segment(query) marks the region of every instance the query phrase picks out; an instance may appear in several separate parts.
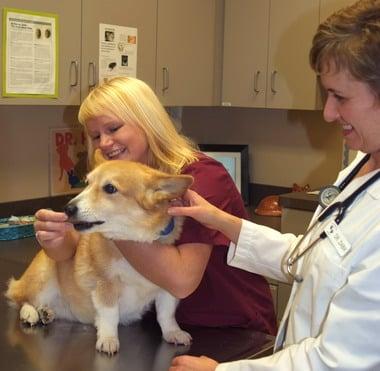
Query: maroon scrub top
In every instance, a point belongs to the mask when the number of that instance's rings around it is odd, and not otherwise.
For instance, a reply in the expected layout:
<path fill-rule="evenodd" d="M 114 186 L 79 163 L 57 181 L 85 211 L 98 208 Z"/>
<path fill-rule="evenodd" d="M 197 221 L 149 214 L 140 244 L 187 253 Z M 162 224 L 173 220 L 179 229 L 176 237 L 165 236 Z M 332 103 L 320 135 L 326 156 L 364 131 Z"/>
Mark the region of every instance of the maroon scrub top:
<path fill-rule="evenodd" d="M 262 276 L 229 266 L 226 262 L 230 240 L 221 233 L 203 226 L 192 218 L 186 218 L 181 238 L 175 243 L 178 245 L 186 243 L 204 243 L 214 246 L 203 277 L 199 286 L 191 295 L 180 301 L 176 315 L 178 322 L 184 324 L 217 327 L 230 326 L 248 328 L 275 335 L 276 331 L 276 322 L 272 298 L 268 283 Z M 240 194 L 236 187 L 234 182 L 222 164 L 203 154 L 199 154 L 199 160 L 184 168 L 182 173 L 194 176 L 194 182 L 191 188 L 211 203 L 221 209 L 240 218 L 249 219 Z"/>

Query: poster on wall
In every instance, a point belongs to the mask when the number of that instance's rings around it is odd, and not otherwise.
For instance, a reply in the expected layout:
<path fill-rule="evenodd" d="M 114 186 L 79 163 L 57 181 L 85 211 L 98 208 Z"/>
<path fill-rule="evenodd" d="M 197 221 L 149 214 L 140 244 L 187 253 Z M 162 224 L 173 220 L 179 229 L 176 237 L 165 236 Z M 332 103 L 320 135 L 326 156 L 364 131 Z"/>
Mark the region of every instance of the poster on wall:
<path fill-rule="evenodd" d="M 57 59 L 58 51 L 57 42 L 58 16 L 54 14 L 37 12 L 10 8 L 4 8 L 3 12 L 3 76 L 2 95 L 5 97 L 13 97 L 58 98 L 58 74 Z"/>
<path fill-rule="evenodd" d="M 85 179 L 87 172 L 87 152 L 85 135 L 82 128 L 51 128 L 50 133 L 50 195 L 57 195 L 77 193 L 85 187 Z"/>
<path fill-rule="evenodd" d="M 113 77 L 120 76 L 129 76 L 136 77 L 137 63 L 137 28 L 126 27 L 122 26 L 106 24 L 99 24 L 99 82 L 103 82 Z"/>

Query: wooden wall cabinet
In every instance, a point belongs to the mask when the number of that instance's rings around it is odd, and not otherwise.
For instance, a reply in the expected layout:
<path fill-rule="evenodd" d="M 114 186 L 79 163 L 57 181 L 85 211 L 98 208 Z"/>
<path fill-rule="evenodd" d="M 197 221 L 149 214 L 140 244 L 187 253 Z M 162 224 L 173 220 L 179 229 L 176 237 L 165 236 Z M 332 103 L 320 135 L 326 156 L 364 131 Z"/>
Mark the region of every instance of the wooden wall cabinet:
<path fill-rule="evenodd" d="M 225 0 L 224 37 L 223 64 L 222 93 L 222 105 L 227 105 L 249 107 L 266 107 L 267 56 L 268 52 L 269 24 L 270 1 L 265 0 Z"/>
<path fill-rule="evenodd" d="M 214 92 L 214 77 L 216 37 L 215 29 L 218 0 L 158 0 L 157 50 L 156 92 L 163 104 L 167 106 L 208 106 L 216 104 Z"/>
<path fill-rule="evenodd" d="M 8 7 L 59 14 L 58 60 L 59 78 L 59 98 L 0 98 L 0 104 L 39 105 L 79 105 L 90 89 L 98 83 L 99 22 L 138 28 L 137 65 L 137 77 L 147 82 L 156 92 L 163 104 L 169 106 L 211 106 L 220 103 L 219 87 L 222 83 L 221 101 L 223 105 L 293 109 L 315 109 L 317 97 L 316 78 L 308 63 L 308 54 L 312 37 L 319 22 L 340 7 L 352 3 L 356 0 L 183 0 L 116 0 L 110 5 L 100 0 L 67 0 L 63 2 L 44 0 L 0 0 L 1 8 Z M 222 8 L 225 2 L 224 41 L 218 27 L 223 13 Z M 219 54 L 221 50 L 220 40 L 223 44 L 223 71 L 219 74 Z M 0 39 L 2 43 L 2 27 L 0 27 Z M 0 60 L 0 70 L 4 61 Z"/>
<path fill-rule="evenodd" d="M 308 55 L 312 38 L 319 22 L 319 0 L 287 0 L 226 0 L 224 44 L 222 104 L 235 106 L 279 108 L 288 109 L 316 109 L 317 88 L 316 77 L 309 65 Z"/>
<path fill-rule="evenodd" d="M 111 5 L 101 0 L 69 0 L 62 2 L 43 0 L 36 0 L 31 3 L 26 0 L 0 0 L 1 7 L 10 7 L 41 12 L 56 13 L 59 17 L 59 39 L 58 43 L 59 57 L 59 99 L 21 98 L 0 98 L 0 104 L 63 105 L 79 105 L 93 87 L 98 84 L 99 66 L 99 23 L 110 24 L 138 28 L 137 59 L 137 77 L 148 83 L 157 94 L 164 105 L 211 105 L 219 103 L 216 98 L 215 63 L 217 33 L 215 21 L 217 14 L 222 14 L 221 9 L 223 2 L 219 0 L 114 0 Z"/>
<path fill-rule="evenodd" d="M 100 0 L 82 0 L 82 52 L 81 95 L 83 99 L 94 86 L 99 83 L 98 79 L 99 67 L 99 24 L 102 23 L 137 28 L 137 78 L 145 81 L 154 90 L 155 86 L 156 52 L 157 0 L 115 0 L 110 3 Z"/>
<path fill-rule="evenodd" d="M 58 86 L 59 90 L 57 99 L 53 98 L 10 98 L 0 97 L 0 104 L 15 105 L 76 105 L 80 103 L 80 90 L 79 76 L 81 48 L 81 40 L 80 36 L 81 30 L 81 2 L 77 0 L 54 1 L 44 0 L 33 0 L 32 2 L 27 0 L 0 0 L 0 8 L 3 13 L 3 7 L 27 10 L 38 12 L 43 12 L 59 14 L 58 25 L 58 69 L 59 73 L 58 80 Z M 2 48 L 3 38 L 3 19 L 1 16 L 0 25 L 0 48 Z M 3 60 L 0 58 L 0 72 L 3 68 Z M 2 76 L 0 82 L 2 85 Z"/>
<path fill-rule="evenodd" d="M 59 89 L 58 99 L 46 98 L 0 98 L 0 104 L 35 105 L 79 105 L 92 87 L 98 84 L 99 36 L 99 23 L 104 23 L 138 28 L 137 67 L 137 77 L 147 82 L 155 90 L 156 55 L 157 0 L 114 0 L 111 5 L 101 0 L 67 0 L 63 2 L 44 0 L 36 0 L 32 2 L 25 0 L 0 0 L 1 8 L 9 7 L 34 11 L 53 13 L 58 15 L 59 28 L 58 51 L 59 58 L 58 63 L 59 75 L 58 79 Z M 2 60 L 0 60 L 0 68 L 2 68 Z M 0 38 L 2 29 L 0 28 Z"/>

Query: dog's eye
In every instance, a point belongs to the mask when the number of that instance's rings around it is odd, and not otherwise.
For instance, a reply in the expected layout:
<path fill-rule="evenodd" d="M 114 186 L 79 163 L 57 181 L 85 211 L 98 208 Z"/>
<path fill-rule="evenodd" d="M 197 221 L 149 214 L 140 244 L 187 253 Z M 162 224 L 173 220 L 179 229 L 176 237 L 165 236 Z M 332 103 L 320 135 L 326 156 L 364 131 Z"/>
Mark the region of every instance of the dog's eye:
<path fill-rule="evenodd" d="M 116 193 L 118 191 L 116 187 L 113 184 L 109 183 L 105 185 L 104 184 L 103 189 L 106 193 L 111 194 Z"/>

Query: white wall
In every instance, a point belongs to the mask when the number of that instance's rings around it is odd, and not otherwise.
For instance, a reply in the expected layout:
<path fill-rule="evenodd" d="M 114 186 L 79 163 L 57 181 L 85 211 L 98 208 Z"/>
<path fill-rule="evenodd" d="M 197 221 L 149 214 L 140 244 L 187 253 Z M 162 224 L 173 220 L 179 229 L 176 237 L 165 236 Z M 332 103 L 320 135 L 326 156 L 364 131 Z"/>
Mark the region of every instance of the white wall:
<path fill-rule="evenodd" d="M 300 111 L 230 108 L 220 107 L 216 108 L 185 108 L 183 112 L 183 131 L 200 143 L 239 144 L 250 144 L 250 181 L 255 183 L 289 187 L 296 183 L 300 185 L 308 184 L 314 188 L 330 183 L 334 180 L 342 162 L 342 139 L 339 126 L 325 123 L 322 117 L 321 111 Z"/>
<path fill-rule="evenodd" d="M 308 183 L 314 188 L 332 181 L 341 163 L 341 137 L 337 126 L 324 124 L 320 112 L 227 108 L 218 107 L 214 108 L 183 108 L 183 132 L 202 143 L 241 143 L 250 145 L 251 182 L 289 187 L 295 182 L 301 185 Z M 67 127 L 77 124 L 77 115 L 78 107 L 28 106 L 0 106 L 0 136 L 1 140 L 0 151 L 0 202 L 45 197 L 49 195 L 49 127 Z"/>
<path fill-rule="evenodd" d="M 45 197 L 49 195 L 49 127 L 68 127 L 76 123 L 77 107 L 29 106 L 0 106 L 0 136 L 1 140 L 0 151 L 0 202 Z"/>

